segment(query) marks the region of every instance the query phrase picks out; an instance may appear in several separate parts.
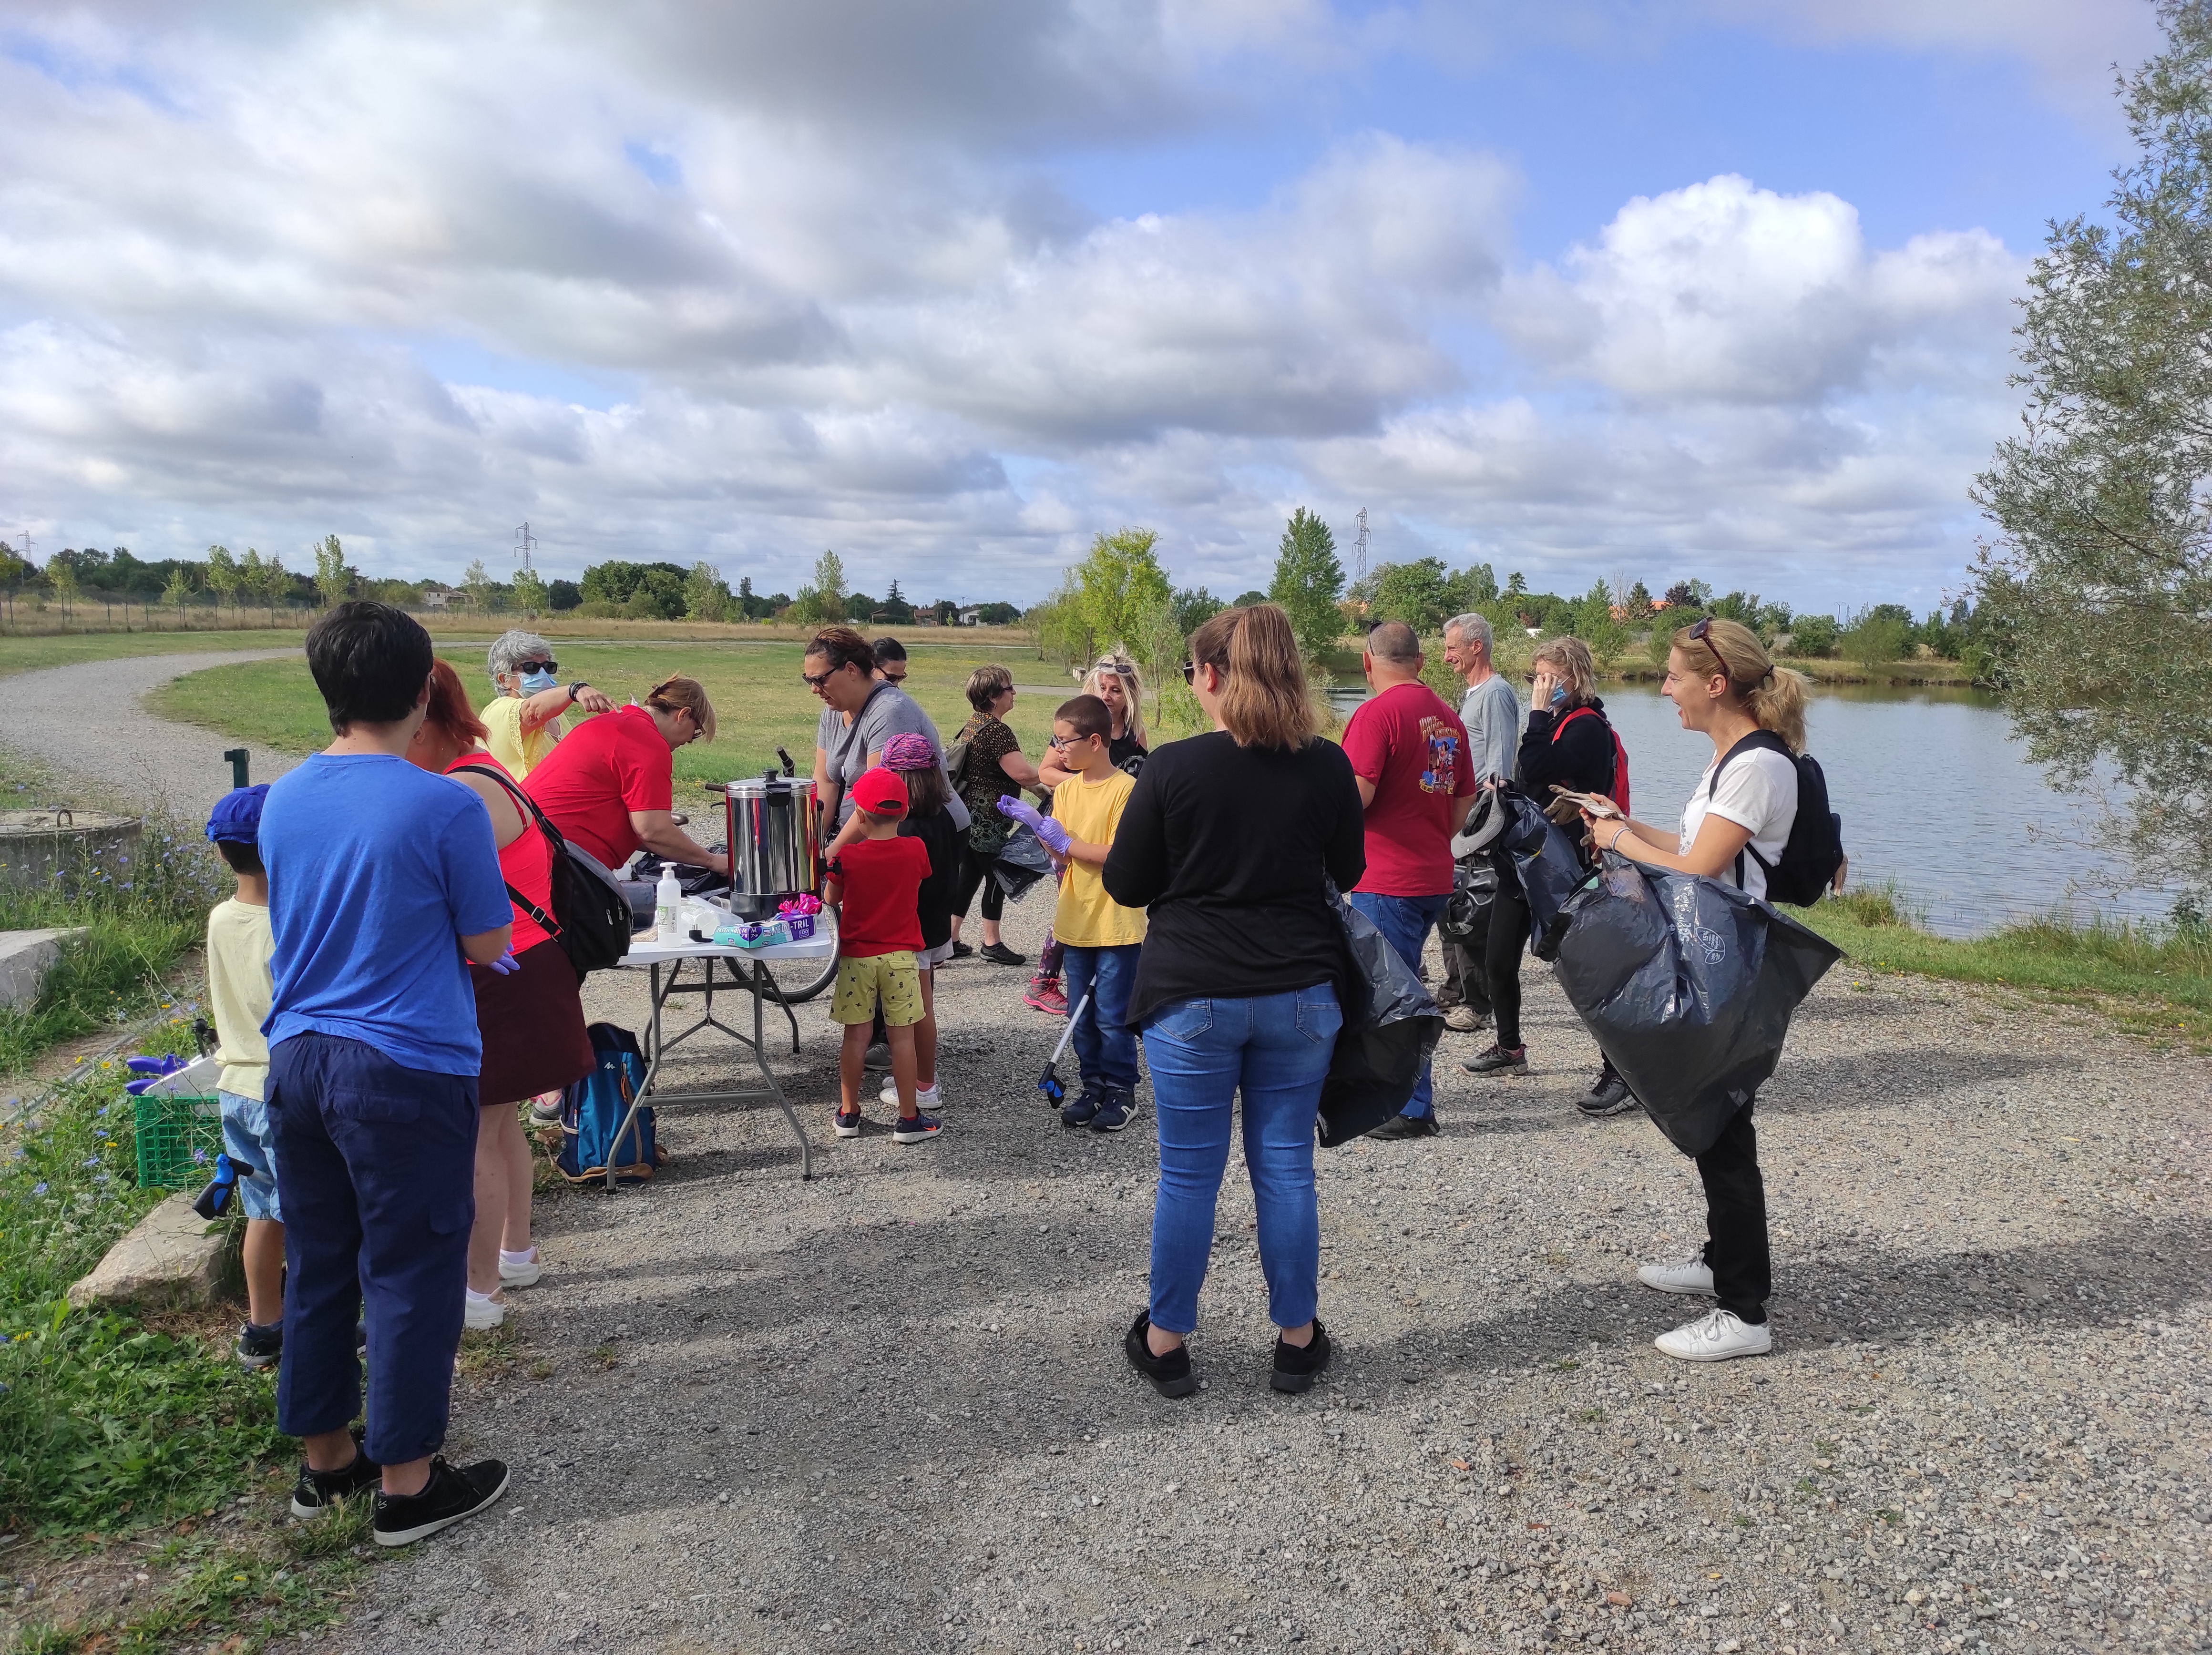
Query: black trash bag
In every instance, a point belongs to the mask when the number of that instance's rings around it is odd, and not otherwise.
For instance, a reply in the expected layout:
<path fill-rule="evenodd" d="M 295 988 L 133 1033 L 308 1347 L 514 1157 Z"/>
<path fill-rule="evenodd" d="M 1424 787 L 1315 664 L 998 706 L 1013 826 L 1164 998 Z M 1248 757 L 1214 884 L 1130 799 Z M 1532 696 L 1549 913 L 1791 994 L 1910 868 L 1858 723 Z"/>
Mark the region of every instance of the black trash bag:
<path fill-rule="evenodd" d="M 1443 1016 L 1419 979 L 1370 919 L 1331 890 L 1328 895 L 1343 927 L 1351 975 L 1339 982 L 1343 1021 L 1318 1103 L 1317 1138 L 1322 1147 L 1333 1147 L 1366 1134 L 1403 1111 L 1443 1030 Z"/>
<path fill-rule="evenodd" d="M 1049 853 L 1029 828 L 1022 824 L 1010 835 L 990 865 L 989 874 L 1009 900 L 1019 901 L 1039 880 L 1051 876 L 1053 870 Z"/>
<path fill-rule="evenodd" d="M 1705 1153 L 1777 1065 L 1795 1009 L 1842 952 L 1796 920 L 1717 880 L 1645 867 L 1608 855 L 1601 870 L 1565 906 L 1555 969 L 1561 988 L 1606 1055 L 1663 1134 L 1687 1156 Z"/>
<path fill-rule="evenodd" d="M 702 899 L 728 892 L 731 883 L 729 876 L 704 866 L 680 862 L 671 863 L 648 851 L 640 855 L 633 864 L 629 878 L 656 885 L 665 866 L 674 866 L 681 889 L 685 896 Z M 703 847 L 710 852 L 721 852 L 725 847 L 718 841 Z"/>
<path fill-rule="evenodd" d="M 1496 868 L 1485 859 L 1456 864 L 1455 870 L 1455 887 L 1437 926 L 1441 938 L 1479 956 L 1486 945 L 1490 918 L 1500 881 Z"/>
<path fill-rule="evenodd" d="M 1588 875 L 1573 835 L 1548 820 L 1534 803 L 1514 791 L 1501 796 L 1514 814 L 1499 841 L 1510 853 L 1530 912 L 1532 944 L 1541 938 L 1568 898 Z"/>

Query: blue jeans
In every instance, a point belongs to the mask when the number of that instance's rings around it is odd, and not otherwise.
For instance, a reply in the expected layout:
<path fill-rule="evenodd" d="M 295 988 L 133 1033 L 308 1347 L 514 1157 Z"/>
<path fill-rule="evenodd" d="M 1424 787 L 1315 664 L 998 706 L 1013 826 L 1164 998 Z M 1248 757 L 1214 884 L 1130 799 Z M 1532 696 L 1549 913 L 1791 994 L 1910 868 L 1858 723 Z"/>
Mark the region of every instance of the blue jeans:
<path fill-rule="evenodd" d="M 1138 1081 L 1136 1035 L 1127 1025 L 1127 1014 L 1142 945 L 1112 947 L 1063 946 L 1064 988 L 1071 1016 L 1086 993 L 1091 997 L 1091 1007 L 1075 1024 L 1072 1040 L 1085 1091 L 1133 1093 Z"/>
<path fill-rule="evenodd" d="M 1373 923 L 1410 969 L 1419 971 L 1427 937 L 1447 906 L 1450 894 L 1417 897 L 1396 896 L 1355 891 L 1347 894 L 1350 903 Z M 1402 1114 L 1420 1119 L 1433 1114 L 1431 1072 L 1429 1063 L 1425 1060 L 1419 1078 Z"/>
<path fill-rule="evenodd" d="M 246 1218 L 281 1222 L 283 1218 L 279 1193 L 274 1174 L 273 1133 L 265 1101 L 219 1089 L 222 1144 L 234 1163 L 252 1167 L 252 1173 L 238 1177 L 237 1191 Z"/>
<path fill-rule="evenodd" d="M 1313 1164 L 1317 1104 L 1343 1020 L 1333 984 L 1254 998 L 1181 1001 L 1160 1008 L 1144 1029 L 1144 1042 L 1158 1112 L 1161 1170 L 1152 1235 L 1150 1319 L 1164 1331 L 1188 1336 L 1196 1326 L 1198 1300 L 1210 1258 L 1218 1196 L 1229 1155 L 1233 1096 L 1243 1089 L 1244 1156 L 1256 1200 L 1259 1249 L 1268 1288 L 1270 1319 L 1280 1328 L 1300 1327 L 1315 1318 L 1317 1302 L 1319 1228 Z"/>
<path fill-rule="evenodd" d="M 286 1221 L 285 1341 L 277 1385 L 278 1428 L 295 1438 L 343 1429 L 361 1409 L 362 1382 L 353 1330 L 364 1306 L 370 1359 L 366 1447 L 378 1464 L 404 1464 L 436 1452 L 447 1436 L 453 1364 L 462 1328 L 467 1248 L 474 1213 L 475 1154 L 478 1120 L 477 1078 L 406 1069 L 365 1042 L 318 1032 L 286 1038 L 272 1049 L 266 1090 Z"/>

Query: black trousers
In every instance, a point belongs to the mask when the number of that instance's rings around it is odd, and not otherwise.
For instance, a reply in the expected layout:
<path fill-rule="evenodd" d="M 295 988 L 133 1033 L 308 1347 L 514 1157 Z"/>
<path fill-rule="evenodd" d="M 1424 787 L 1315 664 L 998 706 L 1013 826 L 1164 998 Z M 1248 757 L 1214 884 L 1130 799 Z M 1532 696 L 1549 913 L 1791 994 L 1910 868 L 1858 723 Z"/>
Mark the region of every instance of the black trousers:
<path fill-rule="evenodd" d="M 965 918 L 979 887 L 982 890 L 981 919 L 994 924 L 1001 919 L 1005 897 L 1003 889 L 988 874 L 995 857 L 980 855 L 964 836 L 960 842 L 960 865 L 951 910 L 955 916 Z"/>
<path fill-rule="evenodd" d="M 1510 889 L 1501 883 L 1492 905 L 1484 963 L 1489 996 L 1494 1015 L 1498 1045 L 1510 1050 L 1522 1046 L 1520 1022 L 1522 1004 L 1521 957 L 1529 936 L 1531 913 L 1516 881 Z"/>
<path fill-rule="evenodd" d="M 1771 1258 L 1762 1176 L 1758 1162 L 1753 1101 L 1747 1101 L 1712 1146 L 1696 1160 L 1707 1197 L 1709 1239 L 1702 1256 L 1713 1275 L 1717 1302 L 1751 1325 L 1766 1320 L 1764 1305 L 1771 1292 Z"/>
<path fill-rule="evenodd" d="M 1445 968 L 1432 996 L 1440 1009 L 1447 1010 L 1458 1004 L 1468 1004 L 1480 1017 L 1491 1015 L 1492 1002 L 1487 985 L 1486 965 L 1480 948 L 1471 949 L 1445 940 L 1440 943 Z"/>

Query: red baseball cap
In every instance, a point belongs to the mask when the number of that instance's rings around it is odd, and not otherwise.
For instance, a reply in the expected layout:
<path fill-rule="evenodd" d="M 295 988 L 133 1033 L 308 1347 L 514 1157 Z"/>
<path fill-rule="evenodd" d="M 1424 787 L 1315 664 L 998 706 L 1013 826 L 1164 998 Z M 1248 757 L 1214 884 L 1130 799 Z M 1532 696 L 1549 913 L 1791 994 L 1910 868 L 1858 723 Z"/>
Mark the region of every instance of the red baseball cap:
<path fill-rule="evenodd" d="M 898 773 L 880 766 L 866 772 L 854 785 L 853 797 L 856 808 L 878 816 L 901 817 L 906 814 L 909 803 L 906 784 Z"/>

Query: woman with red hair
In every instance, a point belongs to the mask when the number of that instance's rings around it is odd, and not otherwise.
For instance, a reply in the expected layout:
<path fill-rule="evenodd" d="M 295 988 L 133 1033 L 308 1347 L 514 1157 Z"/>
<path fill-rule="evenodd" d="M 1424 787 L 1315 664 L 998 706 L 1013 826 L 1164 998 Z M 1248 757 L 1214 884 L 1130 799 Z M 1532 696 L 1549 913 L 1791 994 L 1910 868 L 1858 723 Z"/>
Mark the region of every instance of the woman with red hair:
<path fill-rule="evenodd" d="M 406 756 L 418 767 L 449 776 L 481 796 L 491 816 L 501 870 L 513 897 L 513 967 L 506 973 L 470 965 L 483 1049 L 475 1182 L 476 1215 L 470 1242 L 465 1326 L 497 1327 L 506 1317 L 505 1288 L 531 1286 L 543 1273 L 530 1234 L 532 1166 L 517 1107 L 523 1100 L 563 1088 L 590 1072 L 594 1062 L 581 1009 L 579 979 L 566 954 L 536 916 L 551 916 L 552 851 L 544 835 L 526 818 L 509 773 L 483 744 L 487 728 L 471 710 L 458 672 L 442 658 L 434 663 L 428 711 Z"/>

